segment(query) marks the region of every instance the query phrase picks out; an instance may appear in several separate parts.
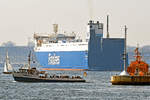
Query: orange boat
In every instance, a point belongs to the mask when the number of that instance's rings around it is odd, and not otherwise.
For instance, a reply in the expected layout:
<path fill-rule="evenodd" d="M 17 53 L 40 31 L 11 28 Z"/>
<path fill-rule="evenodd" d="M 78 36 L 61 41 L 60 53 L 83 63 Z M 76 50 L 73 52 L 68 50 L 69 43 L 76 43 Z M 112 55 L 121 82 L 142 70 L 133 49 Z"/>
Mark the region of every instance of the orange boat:
<path fill-rule="evenodd" d="M 142 58 L 139 51 L 139 50 L 138 46 L 135 50 L 135 61 L 130 62 L 132 63 L 127 67 L 127 74 L 121 75 L 116 75 L 111 77 L 111 83 L 114 85 L 150 85 L 150 75 L 148 69 L 149 67 L 147 63 L 143 61 L 142 61 L 141 57 Z M 125 69 L 124 72 L 126 72 Z"/>
<path fill-rule="evenodd" d="M 139 51 L 139 50 L 138 46 L 135 50 L 135 53 L 136 57 L 135 55 L 136 60 L 131 62 L 131 63 L 127 69 L 127 73 L 128 71 L 129 75 L 134 76 L 134 75 L 138 75 L 142 76 L 147 74 L 148 73 L 148 69 L 149 67 L 147 63 L 143 61 L 142 61 L 141 57 L 142 58 Z"/>

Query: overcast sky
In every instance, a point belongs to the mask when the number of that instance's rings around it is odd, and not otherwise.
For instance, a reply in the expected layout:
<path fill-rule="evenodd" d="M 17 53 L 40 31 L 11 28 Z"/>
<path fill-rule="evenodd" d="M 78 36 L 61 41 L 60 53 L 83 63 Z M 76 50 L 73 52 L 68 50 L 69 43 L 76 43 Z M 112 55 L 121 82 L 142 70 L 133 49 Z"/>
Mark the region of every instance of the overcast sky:
<path fill-rule="evenodd" d="M 106 15 L 109 14 L 110 18 L 110 36 L 113 37 L 123 37 L 124 30 L 123 29 L 124 25 L 127 25 L 128 29 L 128 45 L 132 46 L 136 46 L 137 42 L 141 46 L 146 45 L 150 45 L 150 0 L 90 0 L 36 0 L 0 0 L 0 44 L 1 44 L 10 40 L 14 42 L 18 45 L 26 45 L 29 37 L 33 38 L 33 33 L 36 32 L 45 32 L 49 33 L 53 31 L 52 26 L 53 22 L 59 24 L 59 30 L 62 31 L 70 32 L 74 31 L 78 33 L 78 35 L 82 36 L 83 38 L 86 34 L 87 29 L 87 24 L 91 16 L 94 21 L 100 20 L 99 21 L 104 23 L 104 36 L 106 36 Z"/>

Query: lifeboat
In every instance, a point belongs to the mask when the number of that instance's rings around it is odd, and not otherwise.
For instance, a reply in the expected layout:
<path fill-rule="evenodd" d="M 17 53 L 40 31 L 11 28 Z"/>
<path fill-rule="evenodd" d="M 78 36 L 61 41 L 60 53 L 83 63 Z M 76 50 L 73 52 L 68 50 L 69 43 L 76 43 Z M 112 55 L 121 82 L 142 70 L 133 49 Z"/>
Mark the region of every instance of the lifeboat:
<path fill-rule="evenodd" d="M 139 48 L 137 47 L 134 52 L 135 52 L 135 61 L 132 61 L 130 65 L 127 67 L 127 71 L 129 75 L 134 76 L 134 75 L 138 75 L 142 76 L 147 74 L 148 73 L 148 69 L 149 67 L 147 63 L 143 61 L 142 61 L 141 57 L 142 58 L 139 51 Z"/>
<path fill-rule="evenodd" d="M 130 65 L 127 67 L 127 71 L 128 75 L 127 74 L 121 75 L 115 75 L 111 77 L 111 81 L 112 85 L 150 85 L 150 72 L 149 74 L 148 69 L 149 67 L 147 63 L 143 61 L 139 51 L 139 48 L 136 48 L 135 51 L 135 61 L 132 61 Z M 124 72 L 126 72 L 125 69 Z"/>

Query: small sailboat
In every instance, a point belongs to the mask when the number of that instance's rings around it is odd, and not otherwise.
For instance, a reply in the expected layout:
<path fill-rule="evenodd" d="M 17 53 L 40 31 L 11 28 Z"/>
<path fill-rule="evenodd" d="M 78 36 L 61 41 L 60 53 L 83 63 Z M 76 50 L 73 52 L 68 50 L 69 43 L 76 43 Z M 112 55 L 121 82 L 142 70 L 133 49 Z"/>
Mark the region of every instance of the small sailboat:
<path fill-rule="evenodd" d="M 8 53 L 7 51 L 6 56 L 6 57 L 4 65 L 4 72 L 2 73 L 7 74 L 11 74 L 13 70 L 13 69 L 10 63 Z"/>

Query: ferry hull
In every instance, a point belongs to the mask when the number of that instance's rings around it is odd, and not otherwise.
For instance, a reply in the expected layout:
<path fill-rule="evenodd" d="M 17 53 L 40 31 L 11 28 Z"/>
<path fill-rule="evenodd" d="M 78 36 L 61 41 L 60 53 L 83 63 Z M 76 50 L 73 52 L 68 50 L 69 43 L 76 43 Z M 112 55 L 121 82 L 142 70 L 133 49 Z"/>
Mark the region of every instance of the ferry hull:
<path fill-rule="evenodd" d="M 39 51 L 41 52 L 35 52 L 37 59 L 42 67 L 43 70 L 78 70 L 76 71 L 83 70 L 88 70 L 88 63 L 87 52 L 85 51 L 61 51 L 57 52 L 59 51 L 55 52 L 43 52 Z"/>

